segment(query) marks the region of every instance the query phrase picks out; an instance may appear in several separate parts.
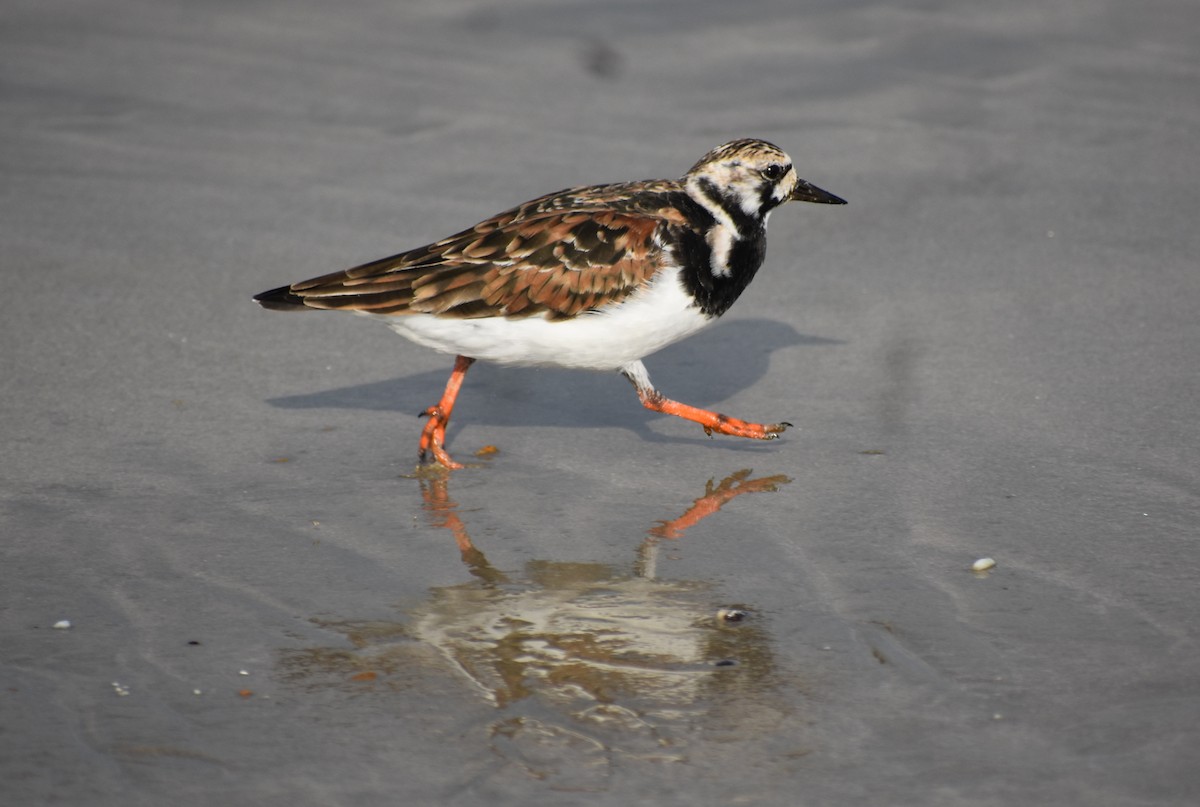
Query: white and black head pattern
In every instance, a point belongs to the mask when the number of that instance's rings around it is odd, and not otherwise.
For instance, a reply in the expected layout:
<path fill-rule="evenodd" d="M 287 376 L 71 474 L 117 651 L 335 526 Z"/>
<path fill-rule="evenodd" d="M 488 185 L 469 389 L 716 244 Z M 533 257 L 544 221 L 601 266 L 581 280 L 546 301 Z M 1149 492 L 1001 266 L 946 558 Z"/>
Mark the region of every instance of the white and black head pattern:
<path fill-rule="evenodd" d="M 684 283 L 706 313 L 715 316 L 724 312 L 748 285 L 763 262 L 767 221 L 772 210 L 790 200 L 843 205 L 843 200 L 818 188 L 799 178 L 788 155 L 775 145 L 759 139 L 740 139 L 718 146 L 700 159 L 681 180 L 688 196 L 710 221 L 698 230 L 703 233 L 703 242 L 684 245 L 690 264 L 683 274 Z"/>
<path fill-rule="evenodd" d="M 718 221 L 747 236 L 765 225 L 767 217 L 774 208 L 787 201 L 799 181 L 789 156 L 779 148 L 765 141 L 753 139 L 743 139 L 724 144 L 707 153 L 689 170 L 684 179 L 688 194 L 713 214 Z"/>

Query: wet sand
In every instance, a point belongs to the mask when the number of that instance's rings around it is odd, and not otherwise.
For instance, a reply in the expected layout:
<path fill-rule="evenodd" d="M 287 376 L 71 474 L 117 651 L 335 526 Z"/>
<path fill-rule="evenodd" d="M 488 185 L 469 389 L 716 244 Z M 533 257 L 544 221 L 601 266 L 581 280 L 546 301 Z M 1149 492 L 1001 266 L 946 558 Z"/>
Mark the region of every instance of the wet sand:
<path fill-rule="evenodd" d="M 14 805 L 642 804 L 1183 805 L 1199 799 L 1200 434 L 1199 107 L 1198 8 L 1188 2 L 917 3 L 504 3 L 16 2 L 0 13 L 0 215 L 7 297 L 1 333 L 0 801 Z M 849 200 L 847 208 L 789 205 L 773 215 L 766 267 L 720 323 L 646 361 L 665 394 L 744 418 L 797 424 L 773 444 L 707 437 L 693 424 L 645 412 L 620 376 L 476 365 L 469 375 L 449 435 L 451 453 L 474 466 L 448 477 L 413 475 L 420 410 L 438 398 L 452 362 L 354 316 L 271 314 L 249 301 L 255 292 L 421 245 L 542 192 L 575 184 L 680 175 L 712 145 L 754 134 L 790 151 L 804 178 Z"/>

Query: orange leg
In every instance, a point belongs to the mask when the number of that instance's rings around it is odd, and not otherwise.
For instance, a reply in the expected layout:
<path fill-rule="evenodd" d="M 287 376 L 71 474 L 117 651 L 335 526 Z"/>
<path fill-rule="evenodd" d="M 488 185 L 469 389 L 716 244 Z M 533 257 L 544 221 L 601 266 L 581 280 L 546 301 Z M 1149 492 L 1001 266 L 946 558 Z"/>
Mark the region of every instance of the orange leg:
<path fill-rule="evenodd" d="M 459 355 L 456 358 L 454 367 L 442 397 L 439 403 L 424 410 L 421 415 L 429 418 L 422 431 L 419 446 L 419 458 L 423 462 L 430 451 L 434 459 L 448 469 L 460 469 L 465 467 L 452 460 L 444 448 L 446 429 L 457 397 L 467 371 L 475 359 Z"/>
<path fill-rule="evenodd" d="M 637 386 L 638 395 L 644 407 L 651 410 L 680 417 L 700 424 L 710 437 L 714 432 L 727 435 L 766 440 L 774 439 L 792 424 L 785 422 L 773 424 L 761 424 L 748 422 L 722 414 L 687 405 L 667 398 L 655 389 Z"/>

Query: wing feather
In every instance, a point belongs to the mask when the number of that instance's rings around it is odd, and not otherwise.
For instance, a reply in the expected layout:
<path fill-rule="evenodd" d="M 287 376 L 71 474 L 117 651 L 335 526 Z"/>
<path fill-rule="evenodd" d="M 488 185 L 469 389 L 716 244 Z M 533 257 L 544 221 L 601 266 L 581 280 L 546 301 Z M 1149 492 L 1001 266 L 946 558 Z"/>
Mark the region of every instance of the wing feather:
<path fill-rule="evenodd" d="M 665 231 L 687 223 L 682 213 L 669 203 L 678 183 L 663 181 L 571 189 L 536 199 L 431 245 L 275 290 L 280 305 L 399 315 L 419 313 L 458 318 L 544 316 L 558 320 L 622 301 L 665 266 Z"/>

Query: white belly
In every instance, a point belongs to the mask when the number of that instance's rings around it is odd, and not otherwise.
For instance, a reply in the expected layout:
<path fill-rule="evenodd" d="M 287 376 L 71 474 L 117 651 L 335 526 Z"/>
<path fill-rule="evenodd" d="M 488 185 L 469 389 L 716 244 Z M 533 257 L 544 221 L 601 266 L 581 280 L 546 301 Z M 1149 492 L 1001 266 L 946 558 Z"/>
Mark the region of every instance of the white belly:
<path fill-rule="evenodd" d="M 660 273 L 650 284 L 621 303 L 598 312 L 587 312 L 569 320 L 549 321 L 539 316 L 522 319 L 487 318 L 471 319 L 440 318 L 428 315 L 380 316 L 396 332 L 418 344 L 446 353 L 504 364 L 545 365 L 594 370 L 616 370 L 697 332 L 711 322 L 696 306 L 679 281 L 677 271 L 668 270 Z"/>

